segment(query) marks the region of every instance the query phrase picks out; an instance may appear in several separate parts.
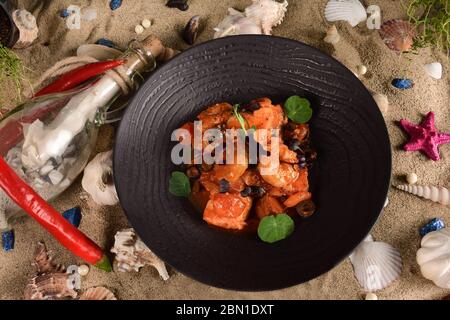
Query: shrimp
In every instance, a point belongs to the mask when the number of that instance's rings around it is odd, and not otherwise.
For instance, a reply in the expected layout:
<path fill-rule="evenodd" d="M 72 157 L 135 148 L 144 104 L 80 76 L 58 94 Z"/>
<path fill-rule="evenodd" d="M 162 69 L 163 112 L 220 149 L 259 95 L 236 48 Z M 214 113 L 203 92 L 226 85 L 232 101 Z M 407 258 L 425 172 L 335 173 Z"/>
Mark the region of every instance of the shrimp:
<path fill-rule="evenodd" d="M 289 208 L 292 207 L 294 207 L 299 203 L 303 201 L 308 200 L 311 198 L 311 193 L 304 191 L 296 193 L 295 193 L 289 196 L 283 203 L 283 205 Z"/>
<path fill-rule="evenodd" d="M 215 104 L 211 106 L 202 112 L 198 115 L 198 119 L 202 121 L 202 131 L 217 127 L 225 123 L 229 119 L 232 114 L 232 106 L 227 103 L 218 103 L 220 104 Z"/>
<path fill-rule="evenodd" d="M 279 163 L 277 167 L 271 168 L 272 163 L 269 163 L 269 161 L 259 162 L 258 169 L 263 179 L 272 186 L 282 188 L 287 186 L 293 182 L 297 179 L 299 175 L 298 166 L 286 163 Z"/>
<path fill-rule="evenodd" d="M 276 198 L 266 194 L 261 198 L 257 200 L 255 207 L 255 211 L 257 216 L 261 219 L 271 214 L 279 214 L 283 212 L 283 207 Z"/>

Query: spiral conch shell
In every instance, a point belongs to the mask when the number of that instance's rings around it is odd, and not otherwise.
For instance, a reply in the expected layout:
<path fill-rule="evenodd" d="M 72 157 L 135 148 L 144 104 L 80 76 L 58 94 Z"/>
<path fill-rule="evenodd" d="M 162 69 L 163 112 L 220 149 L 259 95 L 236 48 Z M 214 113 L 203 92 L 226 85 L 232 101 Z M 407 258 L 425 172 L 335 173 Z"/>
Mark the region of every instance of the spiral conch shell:
<path fill-rule="evenodd" d="M 215 31 L 214 38 L 219 38 L 227 36 L 243 34 L 262 34 L 262 29 L 260 24 L 251 19 L 247 17 L 242 13 L 232 8 L 228 8 L 229 15 L 225 17 L 219 25 L 214 29 Z"/>
<path fill-rule="evenodd" d="M 134 230 L 130 228 L 117 232 L 115 236 L 115 243 L 111 251 L 116 254 L 115 261 L 117 264 L 118 270 L 122 272 L 128 272 L 133 270 L 137 272 L 145 265 L 150 265 L 157 269 L 163 280 L 168 280 L 169 276 L 166 268 L 164 262 L 157 257 L 141 240 L 136 234 Z"/>
<path fill-rule="evenodd" d="M 279 25 L 283 21 L 285 14 L 287 10 L 288 2 L 285 0 L 283 2 L 279 2 L 272 0 L 253 0 L 253 4 L 249 6 L 245 9 L 245 16 L 251 19 L 257 23 L 260 23 L 262 28 L 263 33 L 267 35 L 271 35 L 273 27 Z"/>
<path fill-rule="evenodd" d="M 13 20 L 19 31 L 19 38 L 13 48 L 18 49 L 22 49 L 28 46 L 37 38 L 38 34 L 38 29 L 35 17 L 29 12 L 25 10 L 21 9 L 22 10 L 17 10 L 13 12 L 12 16 Z"/>
<path fill-rule="evenodd" d="M 450 205 L 450 191 L 446 188 L 442 187 L 413 185 L 400 185 L 395 187 L 407 192 L 430 200 L 436 202 L 440 203 L 444 205 Z"/>

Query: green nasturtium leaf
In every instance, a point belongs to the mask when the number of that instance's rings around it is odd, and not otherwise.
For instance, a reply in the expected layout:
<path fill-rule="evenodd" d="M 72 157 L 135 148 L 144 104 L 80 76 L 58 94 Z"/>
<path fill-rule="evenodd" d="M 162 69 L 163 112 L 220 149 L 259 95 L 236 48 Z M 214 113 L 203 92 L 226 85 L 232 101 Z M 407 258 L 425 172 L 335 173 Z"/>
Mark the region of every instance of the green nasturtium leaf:
<path fill-rule="evenodd" d="M 189 196 L 191 192 L 191 188 L 189 178 L 182 172 L 176 171 L 172 173 L 169 183 L 169 192 L 176 196 L 183 197 L 187 197 Z"/>
<path fill-rule="evenodd" d="M 294 230 L 294 221 L 289 215 L 282 213 L 283 214 L 271 215 L 263 218 L 260 222 L 258 228 L 258 235 L 261 240 L 268 243 L 273 243 L 284 239 L 288 237 Z"/>
<path fill-rule="evenodd" d="M 300 124 L 307 123 L 311 119 L 313 111 L 308 100 L 295 95 L 288 98 L 284 105 L 284 109 L 289 119 L 294 122 Z"/>

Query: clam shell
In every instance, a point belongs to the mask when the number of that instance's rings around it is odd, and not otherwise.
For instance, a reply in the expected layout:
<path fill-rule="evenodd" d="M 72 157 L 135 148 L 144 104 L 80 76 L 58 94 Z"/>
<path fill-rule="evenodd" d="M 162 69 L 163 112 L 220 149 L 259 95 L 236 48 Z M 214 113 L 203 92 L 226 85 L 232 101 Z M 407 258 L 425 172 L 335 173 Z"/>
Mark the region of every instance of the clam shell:
<path fill-rule="evenodd" d="M 347 21 L 353 27 L 366 20 L 367 16 L 366 10 L 359 0 L 332 0 L 327 3 L 324 13 L 326 20 L 330 22 L 339 21 Z"/>
<path fill-rule="evenodd" d="M 424 67 L 428 75 L 435 79 L 441 79 L 442 77 L 443 67 L 442 69 L 442 64 L 438 62 L 432 62 L 434 63 L 426 64 Z"/>
<path fill-rule="evenodd" d="M 395 19 L 384 22 L 381 26 L 379 33 L 381 38 L 386 45 L 392 50 L 398 53 L 411 51 L 412 46 L 415 38 L 417 34 L 415 29 L 410 22 L 396 19 Z"/>
<path fill-rule="evenodd" d="M 22 10 L 17 10 L 13 12 L 12 16 L 13 20 L 19 31 L 19 38 L 13 48 L 18 49 L 22 49 L 27 47 L 38 37 L 38 33 L 39 29 L 38 29 L 35 17 L 29 12 L 25 10 L 21 9 Z"/>
<path fill-rule="evenodd" d="M 450 192 L 447 188 L 441 187 L 430 186 L 412 185 L 399 185 L 395 187 L 407 192 L 430 200 L 436 202 L 440 203 L 444 205 L 450 205 Z"/>
<path fill-rule="evenodd" d="M 367 292 L 371 292 L 383 289 L 393 282 L 400 276 L 402 267 L 402 262 L 400 254 L 397 249 L 386 243 L 372 241 L 371 238 L 366 238 L 355 250 L 351 255 L 350 259 L 353 266 L 356 278 L 363 289 Z"/>
<path fill-rule="evenodd" d="M 271 35 L 273 27 L 279 25 L 283 21 L 285 14 L 287 10 L 288 2 L 285 0 L 283 2 L 279 2 L 272 0 L 253 0 L 251 5 L 245 8 L 245 16 L 260 24 L 262 28 L 263 33 L 267 35 Z"/>
<path fill-rule="evenodd" d="M 85 44 L 78 47 L 77 52 L 77 56 L 82 57 L 82 56 L 86 56 L 94 58 L 98 60 L 103 60 L 114 59 L 118 57 L 122 54 L 122 52 L 116 49 L 110 48 L 106 46 L 102 45 L 94 44 Z"/>
<path fill-rule="evenodd" d="M 117 299 L 113 293 L 108 289 L 104 287 L 94 287 L 87 289 L 82 295 L 81 293 L 79 300 L 117 300 Z"/>

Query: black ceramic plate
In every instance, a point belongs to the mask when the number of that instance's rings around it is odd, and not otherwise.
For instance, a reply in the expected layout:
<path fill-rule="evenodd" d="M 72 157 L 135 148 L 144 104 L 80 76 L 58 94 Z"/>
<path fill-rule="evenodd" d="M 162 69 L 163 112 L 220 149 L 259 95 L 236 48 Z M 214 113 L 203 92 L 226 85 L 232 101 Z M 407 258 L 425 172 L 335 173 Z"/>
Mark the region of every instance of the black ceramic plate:
<path fill-rule="evenodd" d="M 328 55 L 302 43 L 278 37 L 253 35 L 228 37 L 200 44 L 182 53 L 156 71 L 144 84 L 132 101 L 120 125 L 115 146 L 114 165 L 115 179 L 121 204 L 131 223 L 145 243 L 168 264 L 177 270 L 197 280 L 213 286 L 241 290 L 272 290 L 305 282 L 329 270 L 349 255 L 370 230 L 379 215 L 386 197 L 391 174 L 391 155 L 389 138 L 383 118 L 370 94 L 359 80 L 346 68 Z M 271 245 L 264 243 L 254 234 L 235 234 L 209 227 L 195 211 L 188 201 L 171 195 L 168 191 L 170 173 L 178 168 L 171 163 L 171 132 L 182 124 L 193 119 L 204 107 L 220 102 L 240 103 L 255 98 L 268 96 L 277 102 L 282 102 L 288 97 L 296 94 L 308 98 L 312 103 L 314 114 L 311 124 L 312 140 L 318 151 L 318 159 L 309 177 L 318 211 L 309 219 L 297 219 L 295 232 L 287 239 Z"/>

